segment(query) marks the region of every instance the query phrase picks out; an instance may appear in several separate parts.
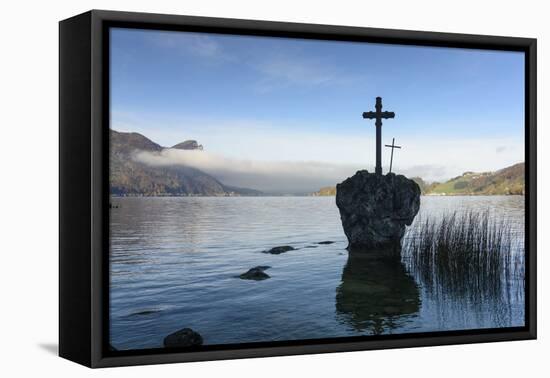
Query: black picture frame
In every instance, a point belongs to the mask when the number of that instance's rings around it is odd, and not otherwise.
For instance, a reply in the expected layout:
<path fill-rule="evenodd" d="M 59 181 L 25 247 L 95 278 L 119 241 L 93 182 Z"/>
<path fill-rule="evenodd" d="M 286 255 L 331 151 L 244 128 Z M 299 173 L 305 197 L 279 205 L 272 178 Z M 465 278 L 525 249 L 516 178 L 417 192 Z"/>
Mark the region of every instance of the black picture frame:
<path fill-rule="evenodd" d="M 62 21 L 59 25 L 59 222 L 59 356 L 90 367 L 101 367 L 288 355 L 487 342 L 536 339 L 536 49 L 536 39 L 367 28 L 153 14 L 94 10 Z M 375 42 L 379 43 L 518 51 L 525 53 L 525 114 L 526 288 L 526 327 L 464 331 L 454 331 L 378 336 L 358 337 L 292 342 L 278 342 L 217 346 L 191 351 L 173 349 L 161 350 L 113 351 L 108 344 L 108 227 L 109 201 L 108 164 L 109 84 L 108 28 L 116 26 L 132 28 L 211 32 L 218 33 L 332 40 Z"/>

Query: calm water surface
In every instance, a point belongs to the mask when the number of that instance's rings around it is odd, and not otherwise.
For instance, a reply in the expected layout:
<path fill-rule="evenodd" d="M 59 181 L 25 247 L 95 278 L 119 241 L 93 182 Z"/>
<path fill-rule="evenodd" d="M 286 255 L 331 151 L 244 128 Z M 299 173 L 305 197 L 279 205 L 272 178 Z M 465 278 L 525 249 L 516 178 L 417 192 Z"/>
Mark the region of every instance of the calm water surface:
<path fill-rule="evenodd" d="M 524 325 L 523 281 L 517 277 L 509 280 L 496 298 L 489 298 L 481 303 L 440 291 L 437 296 L 426 288 L 405 261 L 385 261 L 373 256 L 348 256 L 345 239 L 334 197 L 180 197 L 176 198 L 113 198 L 112 203 L 120 207 L 111 209 L 110 298 L 110 322 L 111 344 L 118 349 L 161 348 L 164 336 L 188 326 L 201 334 L 205 344 L 220 344 L 367 335 L 520 326 Z M 512 227 L 516 253 L 523 253 L 524 198 L 520 196 L 492 196 L 488 197 L 422 197 L 420 212 L 415 221 L 455 211 L 491 211 L 492 216 L 508 220 Z M 257 265 L 268 265 L 271 278 L 263 281 L 240 280 L 236 276 Z M 280 245 L 289 245 L 299 249 L 278 255 L 265 254 L 261 251 Z M 414 223 L 406 235 L 410 238 L 416 228 Z M 316 244 L 323 241 L 335 241 L 327 245 Z"/>

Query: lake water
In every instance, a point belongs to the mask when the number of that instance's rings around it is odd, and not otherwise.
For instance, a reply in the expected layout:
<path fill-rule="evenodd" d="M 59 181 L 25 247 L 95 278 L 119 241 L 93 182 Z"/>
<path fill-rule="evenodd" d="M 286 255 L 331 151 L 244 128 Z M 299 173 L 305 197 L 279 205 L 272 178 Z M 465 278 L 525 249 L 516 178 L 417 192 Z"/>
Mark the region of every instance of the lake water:
<path fill-rule="evenodd" d="M 419 275 L 412 270 L 406 259 L 389 263 L 372 256 L 348 256 L 346 238 L 343 232 L 334 197 L 179 197 L 175 198 L 111 198 L 112 203 L 119 206 L 111 210 L 110 293 L 110 342 L 118 350 L 162 347 L 163 337 L 186 326 L 200 333 L 205 345 L 270 341 L 312 339 L 363 335 L 524 326 L 524 299 L 523 280 L 515 274 L 495 293 L 481 301 L 440 290 L 428 290 Z M 514 238 L 514 253 L 523 255 L 524 215 L 524 196 L 421 197 L 421 211 L 414 222 L 453 211 L 491 211 L 492 216 L 509 221 Z M 268 265 L 271 278 L 262 281 L 244 280 L 235 277 L 258 265 Z M 279 255 L 266 254 L 261 251 L 280 245 L 289 245 L 298 249 Z M 323 241 L 334 241 L 334 244 L 316 244 Z M 414 233 L 414 225 L 406 236 Z"/>

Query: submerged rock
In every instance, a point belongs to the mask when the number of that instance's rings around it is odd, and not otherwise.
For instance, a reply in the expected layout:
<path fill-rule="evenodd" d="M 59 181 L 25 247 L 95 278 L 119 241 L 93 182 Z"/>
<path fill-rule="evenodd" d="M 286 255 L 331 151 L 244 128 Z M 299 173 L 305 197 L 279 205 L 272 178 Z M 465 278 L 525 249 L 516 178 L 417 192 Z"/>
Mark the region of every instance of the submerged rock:
<path fill-rule="evenodd" d="M 144 310 L 135 312 L 129 315 L 132 316 L 142 316 L 151 315 L 160 312 L 160 310 L 156 309 L 153 309 L 149 310 Z"/>
<path fill-rule="evenodd" d="M 364 169 L 337 185 L 336 203 L 340 212 L 343 228 L 349 242 L 348 249 L 363 249 L 399 247 L 406 227 L 412 223 L 420 207 L 420 188 L 415 182 L 402 175 L 396 175 L 392 173 L 385 175 L 370 173 Z"/>
<path fill-rule="evenodd" d="M 201 335 L 190 328 L 184 328 L 169 335 L 165 337 L 163 342 L 164 346 L 168 348 L 175 347 L 185 347 L 198 346 L 203 344 L 203 340 Z"/>
<path fill-rule="evenodd" d="M 321 242 L 316 243 L 322 245 L 327 245 L 335 243 L 334 241 L 323 241 Z"/>
<path fill-rule="evenodd" d="M 275 254 L 279 254 L 294 250 L 295 250 L 295 248 L 291 246 L 276 246 L 278 247 L 274 247 L 268 250 L 263 251 L 263 253 Z"/>
<path fill-rule="evenodd" d="M 270 277 L 267 273 L 263 272 L 271 267 L 267 266 L 258 266 L 248 270 L 247 272 L 240 275 L 238 277 L 242 279 L 255 280 L 262 280 L 270 278 Z"/>

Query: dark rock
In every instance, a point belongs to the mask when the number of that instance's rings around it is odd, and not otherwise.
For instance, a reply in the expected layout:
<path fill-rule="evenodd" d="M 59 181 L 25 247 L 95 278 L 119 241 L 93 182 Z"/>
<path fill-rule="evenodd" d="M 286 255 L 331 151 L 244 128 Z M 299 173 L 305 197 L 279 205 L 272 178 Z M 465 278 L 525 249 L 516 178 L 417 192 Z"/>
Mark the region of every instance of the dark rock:
<path fill-rule="evenodd" d="M 322 245 L 327 245 L 335 243 L 334 241 L 323 241 L 321 242 L 316 243 Z"/>
<path fill-rule="evenodd" d="M 189 347 L 202 345 L 203 341 L 202 336 L 198 333 L 189 328 L 184 328 L 169 335 L 165 337 L 163 342 L 165 347 L 169 348 L 178 347 Z"/>
<path fill-rule="evenodd" d="M 413 181 L 404 176 L 391 173 L 385 175 L 381 175 L 362 170 L 337 185 L 336 203 L 340 212 L 343 228 L 349 242 L 348 249 L 352 250 L 356 249 L 385 248 L 400 247 L 401 242 L 406 226 L 410 225 L 418 212 L 420 205 L 420 187 Z"/>
<path fill-rule="evenodd" d="M 255 280 L 262 280 L 270 278 L 270 276 L 264 272 L 265 270 L 271 268 L 268 266 L 258 266 L 248 270 L 247 272 L 242 274 L 238 277 L 242 279 Z"/>
<path fill-rule="evenodd" d="M 303 247 L 305 248 L 316 248 L 319 246 L 315 245 L 309 245 L 307 246 Z"/>
<path fill-rule="evenodd" d="M 135 312 L 130 315 L 131 316 L 142 316 L 151 315 L 160 312 L 160 310 L 152 309 L 154 310 L 144 310 Z"/>
<path fill-rule="evenodd" d="M 263 253 L 275 254 L 279 254 L 294 250 L 295 250 L 295 248 L 291 246 L 276 246 L 278 247 L 274 247 L 268 250 L 263 251 Z"/>

